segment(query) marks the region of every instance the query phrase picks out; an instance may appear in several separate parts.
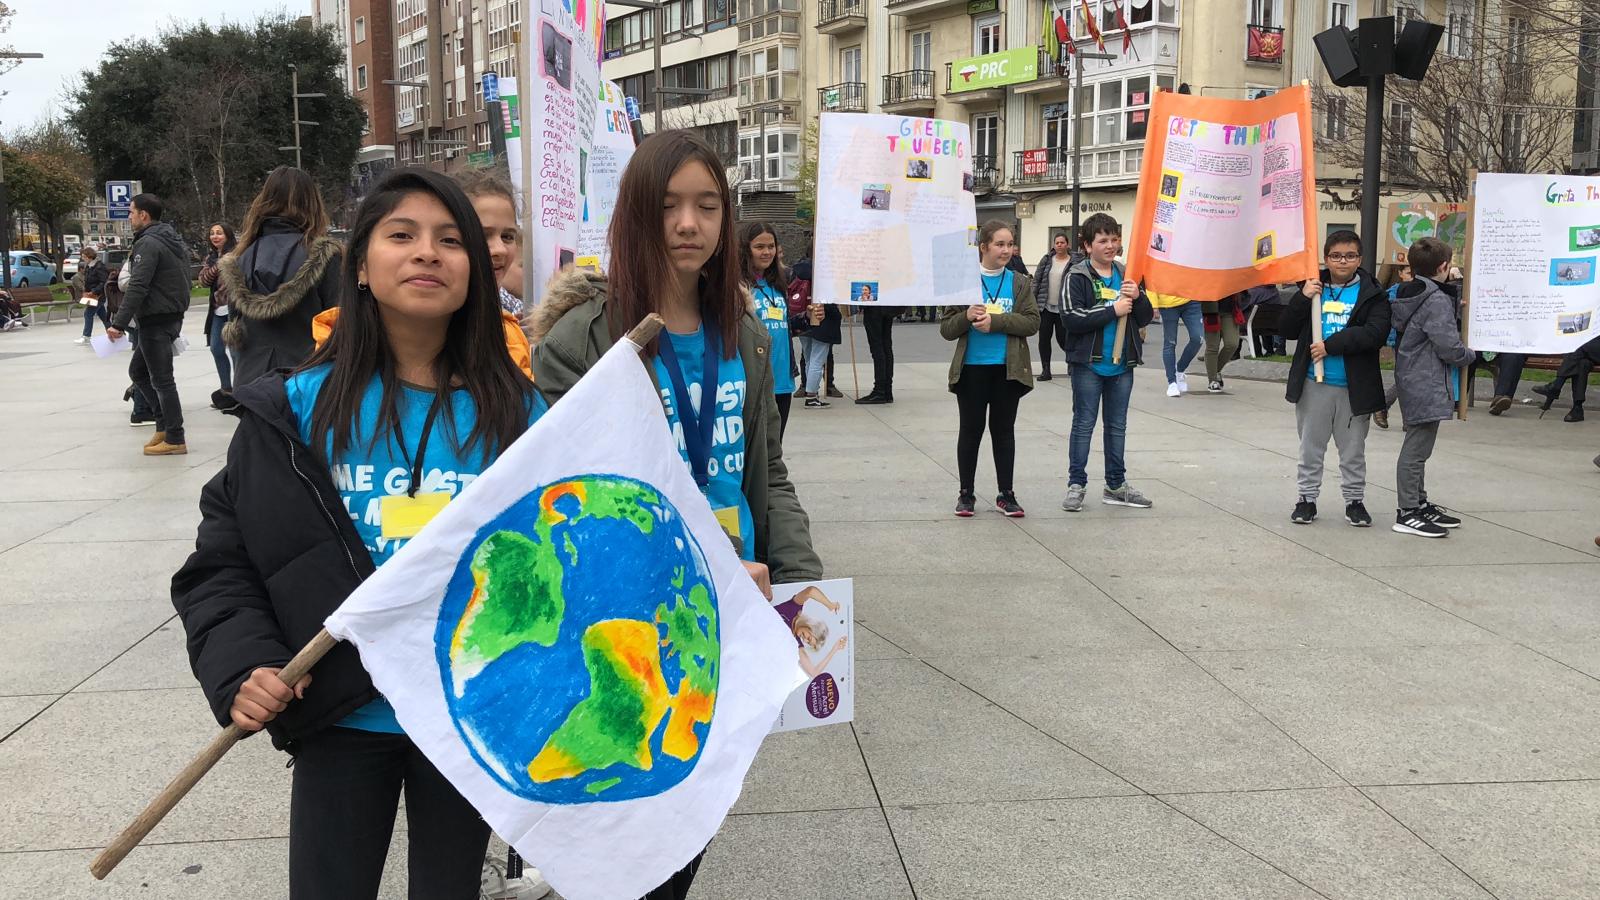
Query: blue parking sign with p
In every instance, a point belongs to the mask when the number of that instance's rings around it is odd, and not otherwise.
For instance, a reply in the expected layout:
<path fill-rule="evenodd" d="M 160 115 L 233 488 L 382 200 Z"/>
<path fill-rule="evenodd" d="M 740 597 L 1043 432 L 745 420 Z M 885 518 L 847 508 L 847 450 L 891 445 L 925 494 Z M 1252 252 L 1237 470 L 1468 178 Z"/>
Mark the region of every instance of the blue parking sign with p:
<path fill-rule="evenodd" d="M 131 201 L 136 192 L 134 181 L 106 181 L 105 190 L 108 209 L 108 218 L 114 220 L 125 220 L 130 217 Z"/>

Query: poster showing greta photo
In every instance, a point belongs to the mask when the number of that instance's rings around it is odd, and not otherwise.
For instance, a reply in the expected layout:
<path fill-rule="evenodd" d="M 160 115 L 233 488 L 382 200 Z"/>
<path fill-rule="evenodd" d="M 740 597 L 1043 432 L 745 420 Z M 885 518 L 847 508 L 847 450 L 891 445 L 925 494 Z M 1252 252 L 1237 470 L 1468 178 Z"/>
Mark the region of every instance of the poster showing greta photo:
<path fill-rule="evenodd" d="M 817 302 L 858 305 L 927 306 L 969 303 L 978 290 L 972 147 L 966 123 L 911 116 L 823 113 L 820 118 L 813 294 Z"/>
<path fill-rule="evenodd" d="M 1304 85 L 1256 100 L 1231 100 L 1165 92 L 1155 94 L 1129 243 L 1128 269 L 1151 289 L 1203 301 L 1214 300 L 1262 284 L 1300 280 L 1316 273 L 1319 263 L 1313 197 L 1315 169 L 1312 148 L 1310 94 Z"/>
<path fill-rule="evenodd" d="M 855 695 L 854 651 L 853 582 L 848 579 L 773 585 L 773 607 L 795 638 L 800 665 L 808 680 L 787 698 L 772 731 L 783 732 L 852 721 Z"/>

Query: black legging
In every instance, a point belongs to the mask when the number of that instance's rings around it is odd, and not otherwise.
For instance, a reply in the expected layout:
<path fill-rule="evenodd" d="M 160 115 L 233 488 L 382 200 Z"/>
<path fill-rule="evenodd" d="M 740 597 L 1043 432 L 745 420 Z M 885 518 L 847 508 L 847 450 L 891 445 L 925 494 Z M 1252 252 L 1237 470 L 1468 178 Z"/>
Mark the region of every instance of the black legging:
<path fill-rule="evenodd" d="M 789 418 L 793 395 L 780 393 L 775 395 L 778 409 L 780 416 L 780 441 L 786 430 L 787 422 Z"/>
<path fill-rule="evenodd" d="M 1065 354 L 1066 332 L 1064 321 L 1059 313 L 1053 312 L 1040 307 L 1041 323 L 1039 333 L 1039 350 L 1042 372 L 1049 373 L 1052 353 L 1052 342 L 1058 342 Z"/>
<path fill-rule="evenodd" d="M 998 488 L 1001 493 L 1012 492 L 1015 457 L 1015 425 L 1020 399 L 1024 392 L 1022 385 L 1007 379 L 1005 365 L 965 365 L 955 388 L 959 408 L 958 463 L 960 489 L 963 494 L 973 494 L 978 456 L 986 424 L 990 433 Z"/>

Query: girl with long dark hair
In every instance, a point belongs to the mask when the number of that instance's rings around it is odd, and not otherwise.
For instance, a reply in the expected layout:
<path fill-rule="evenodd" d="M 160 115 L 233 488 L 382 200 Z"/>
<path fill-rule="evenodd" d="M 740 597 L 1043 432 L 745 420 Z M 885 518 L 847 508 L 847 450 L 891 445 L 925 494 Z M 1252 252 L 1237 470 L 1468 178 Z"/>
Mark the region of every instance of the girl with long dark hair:
<path fill-rule="evenodd" d="M 941 323 L 941 335 L 957 343 L 949 374 L 949 390 L 957 396 L 960 420 L 957 451 L 960 488 L 954 514 L 964 518 L 974 516 L 977 460 L 987 420 L 995 466 L 998 495 L 994 504 L 1005 516 L 1019 518 L 1025 515 L 1014 494 L 1015 422 L 1021 397 L 1033 389 L 1033 378 L 1027 338 L 1039 332 L 1040 316 L 1030 277 L 1007 268 L 1017 248 L 1012 229 L 1003 223 L 992 219 L 979 228 L 981 302 L 948 308 Z"/>
<path fill-rule="evenodd" d="M 758 318 L 767 329 L 771 342 L 771 364 L 776 403 L 780 418 L 780 437 L 786 428 L 794 392 L 792 341 L 790 336 L 787 300 L 788 278 L 778 258 L 779 250 L 776 235 L 768 223 L 754 222 L 741 227 L 739 237 L 740 270 L 752 295 Z"/>
<path fill-rule="evenodd" d="M 732 199 L 718 154 L 690 132 L 673 130 L 652 135 L 640 144 L 623 175 L 610 229 L 613 252 L 607 277 L 568 270 L 553 280 L 529 321 L 536 381 L 547 398 L 556 403 L 626 332 L 652 312 L 663 316 L 666 330 L 645 349 L 681 454 L 758 585 L 770 600 L 771 584 L 821 579 L 822 565 L 811 545 L 808 522 L 783 462 L 769 333 L 746 306 L 732 217 Z M 649 900 L 681 900 L 687 895 L 699 859 L 648 895 Z M 691 454 L 685 436 L 707 416 L 715 416 L 713 446 Z"/>
<path fill-rule="evenodd" d="M 271 733 L 274 745 L 295 754 L 290 813 L 290 896 L 296 900 L 376 897 L 401 793 L 408 807 L 410 896 L 476 899 L 490 829 L 409 739 L 365 672 L 354 647 L 341 642 L 299 684 L 285 685 L 277 673 L 318 631 L 324 619 L 411 535 L 385 524 L 386 514 L 469 484 L 544 411 L 545 404 L 505 351 L 497 287 L 479 219 L 460 189 L 447 177 L 420 169 L 400 169 L 384 178 L 358 209 L 343 274 L 340 315 L 327 340 L 296 373 L 270 373 L 235 390 L 240 420 L 225 467 L 203 490 L 197 548 L 173 580 L 173 597 L 186 630 L 192 665 L 219 722 Z"/>
<path fill-rule="evenodd" d="M 237 244 L 236 237 L 230 225 L 218 222 L 208 228 L 207 241 L 209 249 L 199 274 L 199 281 L 210 290 L 207 317 L 204 329 L 206 343 L 212 352 L 221 387 L 212 396 L 212 407 L 221 410 L 232 409 L 232 362 L 222 334 L 230 315 L 226 289 L 218 285 L 218 265 L 221 258 L 234 250 Z"/>

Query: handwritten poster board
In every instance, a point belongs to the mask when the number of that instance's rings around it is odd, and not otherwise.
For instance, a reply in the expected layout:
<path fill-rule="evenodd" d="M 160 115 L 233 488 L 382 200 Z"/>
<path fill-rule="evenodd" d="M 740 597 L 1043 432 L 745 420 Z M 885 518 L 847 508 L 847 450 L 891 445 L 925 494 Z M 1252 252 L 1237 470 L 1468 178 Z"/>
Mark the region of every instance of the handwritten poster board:
<path fill-rule="evenodd" d="M 919 306 L 969 304 L 979 293 L 971 144 L 966 123 L 909 116 L 823 113 L 820 126 L 813 292 L 817 302 L 858 305 Z"/>
<path fill-rule="evenodd" d="M 1466 267 L 1467 237 L 1470 214 L 1466 205 L 1453 203 L 1400 201 L 1388 204 L 1387 226 L 1382 233 L 1382 246 L 1379 263 L 1402 265 L 1407 263 L 1406 253 L 1415 241 L 1425 237 L 1437 237 L 1454 248 L 1453 264 Z"/>
<path fill-rule="evenodd" d="M 608 229 L 617 200 L 622 174 L 634 150 L 634 140 L 623 94 L 615 82 L 603 81 L 600 87 L 596 124 L 591 143 L 583 160 L 583 209 L 578 238 L 576 265 L 604 273 L 609 263 Z"/>
<path fill-rule="evenodd" d="M 1473 258 L 1468 309 L 1468 344 L 1475 350 L 1526 353 L 1563 354 L 1574 350 L 1597 335 L 1595 316 L 1600 307 L 1600 291 L 1596 285 L 1596 269 L 1600 256 L 1600 178 L 1576 176 L 1482 173 L 1475 182 L 1473 226 Z"/>
<path fill-rule="evenodd" d="M 791 731 L 852 721 L 855 689 L 854 652 L 853 580 L 835 580 L 774 585 L 772 605 L 795 638 L 801 667 L 807 677 L 807 682 L 790 694 L 773 728 L 774 732 Z"/>
<path fill-rule="evenodd" d="M 1200 300 L 1214 300 L 1263 284 L 1300 280 L 1316 273 L 1319 263 L 1313 197 L 1315 176 L 1309 88 L 1300 85 L 1257 100 L 1231 100 L 1163 92 L 1154 95 L 1133 222 L 1125 233 L 1130 273 L 1152 289 Z"/>
<path fill-rule="evenodd" d="M 515 138 L 521 152 L 508 156 L 513 181 L 527 198 L 523 214 L 525 280 L 528 304 L 538 304 L 544 286 L 560 267 L 576 262 L 585 207 L 588 159 L 599 116 L 601 92 L 600 49 L 604 25 L 604 3 L 597 2 L 527 4 L 533 16 L 521 42 L 520 72 L 526 73 L 517 85 L 525 122 Z"/>

